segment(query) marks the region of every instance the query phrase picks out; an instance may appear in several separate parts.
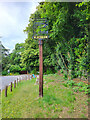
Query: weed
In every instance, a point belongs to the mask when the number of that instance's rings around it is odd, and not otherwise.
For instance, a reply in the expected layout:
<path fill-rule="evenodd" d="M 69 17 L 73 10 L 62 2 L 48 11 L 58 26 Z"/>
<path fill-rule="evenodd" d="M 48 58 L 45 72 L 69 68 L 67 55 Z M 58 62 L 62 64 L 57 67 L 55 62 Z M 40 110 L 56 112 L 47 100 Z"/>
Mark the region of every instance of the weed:
<path fill-rule="evenodd" d="M 80 87 L 75 87 L 73 88 L 74 92 L 78 92 L 79 88 Z"/>
<path fill-rule="evenodd" d="M 62 84 L 66 87 L 67 87 L 67 84 L 65 83 Z"/>
<path fill-rule="evenodd" d="M 63 77 L 66 81 L 68 78 L 67 73 L 66 75 L 64 72 L 64 77 Z"/>
<path fill-rule="evenodd" d="M 79 87 L 83 87 L 84 83 L 82 82 L 78 82 L 80 83 L 77 83 L 78 88 Z"/>
<path fill-rule="evenodd" d="M 83 114 L 81 114 L 82 119 L 83 118 L 85 118 L 87 117 Z"/>
<path fill-rule="evenodd" d="M 61 69 L 60 72 L 63 73 L 63 69 Z"/>
<path fill-rule="evenodd" d="M 66 111 L 69 113 L 70 113 L 74 112 L 71 110 Z"/>
<path fill-rule="evenodd" d="M 68 79 L 67 84 L 72 87 L 73 85 L 74 87 L 75 83 L 73 80 L 69 80 Z"/>

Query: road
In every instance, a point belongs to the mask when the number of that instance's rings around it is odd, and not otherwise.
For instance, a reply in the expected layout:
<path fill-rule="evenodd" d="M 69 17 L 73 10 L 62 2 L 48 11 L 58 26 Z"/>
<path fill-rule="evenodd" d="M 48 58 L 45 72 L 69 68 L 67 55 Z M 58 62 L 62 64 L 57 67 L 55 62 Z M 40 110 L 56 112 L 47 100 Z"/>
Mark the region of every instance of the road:
<path fill-rule="evenodd" d="M 5 88 L 6 84 L 8 86 L 10 83 L 15 81 L 16 80 L 18 79 L 16 78 L 23 80 L 30 79 L 32 77 L 29 75 L 19 75 L 17 76 L 0 76 L 0 90 L 6 89 Z M 27 78 L 25 77 L 27 76 Z"/>

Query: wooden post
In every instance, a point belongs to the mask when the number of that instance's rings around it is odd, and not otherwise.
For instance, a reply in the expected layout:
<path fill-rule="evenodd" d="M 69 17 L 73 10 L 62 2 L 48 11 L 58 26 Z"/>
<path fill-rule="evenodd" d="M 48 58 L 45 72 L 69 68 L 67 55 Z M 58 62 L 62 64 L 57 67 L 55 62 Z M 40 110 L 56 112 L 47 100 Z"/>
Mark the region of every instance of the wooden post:
<path fill-rule="evenodd" d="M 16 79 L 14 82 L 14 88 L 16 88 Z"/>
<path fill-rule="evenodd" d="M 18 85 L 18 77 L 17 79 L 17 87 Z"/>
<path fill-rule="evenodd" d="M 43 97 L 43 55 L 42 42 L 43 44 L 42 40 L 39 40 L 39 97 Z"/>
<path fill-rule="evenodd" d="M 19 76 L 19 82 L 21 82 L 21 78 Z"/>
<path fill-rule="evenodd" d="M 21 82 L 21 78 L 20 76 L 20 80 Z"/>
<path fill-rule="evenodd" d="M 28 75 L 28 80 L 30 80 L 30 75 Z"/>
<path fill-rule="evenodd" d="M 5 89 L 5 97 L 7 97 L 7 92 L 8 86 L 6 86 Z"/>
<path fill-rule="evenodd" d="M 12 93 L 12 83 L 11 81 L 11 86 L 10 90 Z"/>

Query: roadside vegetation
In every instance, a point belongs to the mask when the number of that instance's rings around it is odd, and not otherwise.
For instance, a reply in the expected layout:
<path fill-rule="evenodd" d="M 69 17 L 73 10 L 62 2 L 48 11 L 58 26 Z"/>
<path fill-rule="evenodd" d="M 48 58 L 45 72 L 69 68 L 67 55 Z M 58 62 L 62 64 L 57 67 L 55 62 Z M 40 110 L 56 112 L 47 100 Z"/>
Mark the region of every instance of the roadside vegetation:
<path fill-rule="evenodd" d="M 80 87 L 80 88 L 88 85 L 83 83 L 77 83 L 77 85 L 74 83 L 68 80 L 64 80 L 62 75 L 54 74 L 49 74 L 51 75 L 44 76 L 44 87 L 43 85 L 44 94 L 43 98 L 39 98 L 39 86 L 34 83 L 36 82 L 35 78 L 30 79 L 32 80 L 23 81 L 12 91 L 14 92 L 10 92 L 10 88 L 8 88 L 8 95 L 6 98 L 4 95 L 4 91 L 3 89 L 2 96 L 2 117 L 5 118 L 88 118 L 88 96 L 87 89 L 85 93 L 85 91 L 80 91 L 78 88 L 77 92 L 75 89 L 72 88 L 75 88 L 74 85 Z"/>
<path fill-rule="evenodd" d="M 2 104 L 1 100 L 2 102 L 1 97 L 1 90 L 0 93 L 0 120 L 1 120 L 2 116 L 1 118 L 2 114 Z"/>
<path fill-rule="evenodd" d="M 16 74 L 21 72 L 19 71 L 27 71 L 30 73 L 37 74 L 37 71 L 39 71 L 39 53 L 38 40 L 36 40 L 32 38 L 33 34 L 33 23 L 32 19 L 37 18 L 48 18 L 48 32 L 49 36 L 48 41 L 46 38 L 43 42 L 43 56 L 44 74 L 52 74 L 58 71 L 58 70 L 62 70 L 65 77 L 65 78 L 70 74 L 71 79 L 78 77 L 81 79 L 86 79 L 89 77 L 87 76 L 90 71 L 90 62 L 89 47 L 88 32 L 90 15 L 89 12 L 89 2 L 79 2 L 81 3 L 75 2 L 39 2 L 39 4 L 37 7 L 36 11 L 32 14 L 30 15 L 29 19 L 29 23 L 25 29 L 24 31 L 27 35 L 27 39 L 26 37 L 25 43 L 18 43 L 15 45 L 15 49 L 9 55 L 9 51 L 2 45 L 2 71 L 2 75 L 6 75 L 8 74 L 8 70 L 9 68 L 11 74 Z M 47 32 L 46 28 L 42 28 L 41 31 L 45 30 Z M 38 26 L 36 31 L 40 31 L 39 30 Z"/>
<path fill-rule="evenodd" d="M 2 44 L 2 60 L 0 63 L 2 62 L 2 75 L 19 75 L 21 71 L 28 71 L 28 73 L 37 75 L 39 70 L 39 53 L 38 40 L 32 38 L 33 36 L 33 23 L 32 19 L 37 18 L 44 18 L 42 17 L 48 18 L 48 31 L 42 27 L 40 31 L 47 31 L 49 35 L 49 39 L 43 40 L 43 63 L 44 83 L 44 94 L 43 98 L 38 98 L 39 92 L 39 86 L 35 84 L 35 79 L 30 80 L 21 82 L 16 89 L 15 89 L 11 93 L 8 87 L 8 97 L 5 97 L 4 94 L 5 91 L 3 89 L 2 96 L 2 114 L 3 118 L 76 118 L 88 118 L 88 94 L 90 94 L 88 79 L 90 71 L 90 63 L 89 46 L 88 33 L 90 24 L 89 23 L 90 16 L 89 11 L 89 2 L 79 2 L 81 3 L 75 2 L 39 2 L 36 11 L 30 15 L 29 19 L 29 23 L 24 31 L 28 35 L 24 43 L 16 43 L 15 48 L 11 54 Z M 35 32 L 39 32 L 39 27 L 37 27 Z M 56 74 L 58 70 L 60 74 Z M 10 71 L 8 74 L 8 70 Z"/>

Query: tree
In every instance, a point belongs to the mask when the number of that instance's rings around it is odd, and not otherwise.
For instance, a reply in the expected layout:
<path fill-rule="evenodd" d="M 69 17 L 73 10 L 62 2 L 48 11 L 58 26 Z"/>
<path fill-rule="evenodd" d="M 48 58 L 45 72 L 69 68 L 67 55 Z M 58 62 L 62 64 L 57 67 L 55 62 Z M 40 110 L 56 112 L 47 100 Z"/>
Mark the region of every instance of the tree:
<path fill-rule="evenodd" d="M 43 18 L 48 18 L 49 28 L 49 39 L 44 41 L 43 48 L 43 57 L 44 69 L 52 68 L 52 65 L 55 70 L 62 69 L 70 73 L 72 78 L 79 76 L 81 77 L 89 68 L 89 66 L 87 56 L 88 56 L 87 53 L 88 41 L 87 43 L 88 37 L 88 28 L 89 22 L 88 24 L 90 14 L 88 13 L 89 3 L 81 2 L 83 3 L 67 2 L 40 2 L 35 13 L 30 16 L 28 27 L 24 30 L 28 35 L 28 37 L 25 42 L 25 50 L 22 54 L 21 62 L 28 68 L 26 69 L 30 69 L 35 66 L 35 67 L 39 65 L 39 60 L 38 62 L 39 56 L 38 57 L 39 52 L 38 47 L 37 43 L 39 43 L 34 39 L 32 39 L 33 33 L 33 25 L 32 18 L 38 17 Z M 39 29 L 40 28 L 37 28 L 37 32 Z"/>

